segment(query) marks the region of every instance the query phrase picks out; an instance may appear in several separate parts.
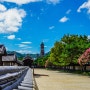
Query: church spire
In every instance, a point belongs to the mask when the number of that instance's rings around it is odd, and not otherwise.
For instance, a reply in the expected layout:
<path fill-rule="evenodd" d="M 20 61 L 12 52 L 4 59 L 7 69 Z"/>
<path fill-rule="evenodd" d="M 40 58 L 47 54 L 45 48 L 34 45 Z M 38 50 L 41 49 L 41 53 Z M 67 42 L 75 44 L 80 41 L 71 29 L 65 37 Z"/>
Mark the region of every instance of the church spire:
<path fill-rule="evenodd" d="M 40 50 L 41 48 L 40 52 L 40 56 L 43 57 L 44 55 L 44 44 L 43 41 L 40 45 Z"/>

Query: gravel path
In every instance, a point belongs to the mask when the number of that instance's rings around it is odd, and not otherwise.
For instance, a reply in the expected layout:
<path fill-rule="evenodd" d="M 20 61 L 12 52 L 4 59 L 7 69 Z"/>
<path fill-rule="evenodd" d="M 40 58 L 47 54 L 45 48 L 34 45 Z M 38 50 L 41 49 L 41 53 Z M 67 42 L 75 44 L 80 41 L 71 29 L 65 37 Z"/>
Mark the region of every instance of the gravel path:
<path fill-rule="evenodd" d="M 47 70 L 43 69 L 35 69 L 34 71 L 35 75 L 35 79 L 37 83 L 39 90 L 90 90 L 90 77 L 88 76 L 84 76 L 76 74 L 66 73 L 58 71 Z"/>

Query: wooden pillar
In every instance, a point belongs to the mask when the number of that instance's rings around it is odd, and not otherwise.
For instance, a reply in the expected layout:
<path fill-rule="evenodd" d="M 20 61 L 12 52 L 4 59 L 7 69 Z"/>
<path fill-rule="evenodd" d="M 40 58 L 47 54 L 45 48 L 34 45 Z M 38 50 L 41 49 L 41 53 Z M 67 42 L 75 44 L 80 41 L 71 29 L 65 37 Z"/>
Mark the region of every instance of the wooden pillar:
<path fill-rule="evenodd" d="M 12 63 L 10 61 L 10 66 L 12 66 Z"/>
<path fill-rule="evenodd" d="M 3 61 L 3 67 L 5 65 Z"/>
<path fill-rule="evenodd" d="M 3 64 L 2 60 L 2 56 L 0 56 L 0 66 L 4 65 Z"/>

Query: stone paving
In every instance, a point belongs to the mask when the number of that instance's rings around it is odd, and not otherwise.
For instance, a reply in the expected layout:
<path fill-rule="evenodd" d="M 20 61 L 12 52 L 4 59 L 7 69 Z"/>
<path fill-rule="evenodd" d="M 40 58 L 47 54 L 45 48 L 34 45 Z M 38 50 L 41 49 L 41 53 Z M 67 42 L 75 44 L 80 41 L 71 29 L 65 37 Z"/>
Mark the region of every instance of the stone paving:
<path fill-rule="evenodd" d="M 35 90 L 35 87 L 33 86 L 35 86 L 33 82 L 33 74 L 31 69 L 29 68 L 22 82 L 18 85 L 17 89 L 12 89 L 15 90 Z"/>
<path fill-rule="evenodd" d="M 35 69 L 34 72 L 35 79 L 37 83 L 39 90 L 90 90 L 90 77 L 88 76 L 79 75 L 79 74 L 66 73 L 58 71 L 55 71 L 43 69 Z"/>

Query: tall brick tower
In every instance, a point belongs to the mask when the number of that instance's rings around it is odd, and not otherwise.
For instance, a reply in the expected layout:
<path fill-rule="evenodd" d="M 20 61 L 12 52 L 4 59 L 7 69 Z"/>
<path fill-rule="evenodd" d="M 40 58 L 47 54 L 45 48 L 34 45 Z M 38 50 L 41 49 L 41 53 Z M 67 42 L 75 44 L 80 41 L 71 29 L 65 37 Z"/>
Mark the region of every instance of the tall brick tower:
<path fill-rule="evenodd" d="M 43 41 L 40 45 L 40 50 L 41 48 L 40 52 L 40 56 L 43 57 L 44 55 L 44 44 Z"/>

